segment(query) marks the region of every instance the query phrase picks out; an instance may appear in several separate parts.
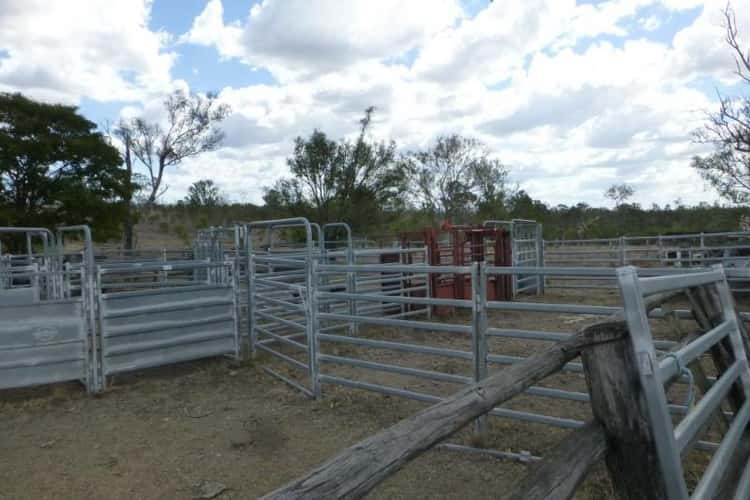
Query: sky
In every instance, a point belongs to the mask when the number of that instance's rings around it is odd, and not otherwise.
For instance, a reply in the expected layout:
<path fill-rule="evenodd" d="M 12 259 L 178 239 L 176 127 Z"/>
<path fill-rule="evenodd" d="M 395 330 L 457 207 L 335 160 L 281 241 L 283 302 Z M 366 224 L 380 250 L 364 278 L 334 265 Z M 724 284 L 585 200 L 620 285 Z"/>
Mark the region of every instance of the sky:
<path fill-rule="evenodd" d="M 690 158 L 710 151 L 689 138 L 716 106 L 718 92 L 730 95 L 748 93 L 734 73 L 734 62 L 724 40 L 722 11 L 726 0 L 414 0 L 0 0 L 0 91 L 21 92 L 36 99 L 77 105 L 85 116 L 101 126 L 138 114 L 156 122 L 164 119 L 162 101 L 175 88 L 200 93 L 214 91 L 233 113 L 221 126 L 227 134 L 222 147 L 167 171 L 165 201 L 181 200 L 192 181 L 211 177 L 232 201 L 262 202 L 263 189 L 289 173 L 285 163 L 296 136 L 308 136 L 316 127 L 334 138 L 354 137 L 365 107 L 375 106 L 372 139 L 396 141 L 401 152 L 428 147 L 438 135 L 456 133 L 480 139 L 510 170 L 510 182 L 551 205 L 583 203 L 605 206 L 604 190 L 613 183 L 628 182 L 637 191 L 632 201 L 644 204 L 714 202 L 718 197 L 690 167 Z M 733 0 L 742 44 L 750 50 L 750 0 Z"/>

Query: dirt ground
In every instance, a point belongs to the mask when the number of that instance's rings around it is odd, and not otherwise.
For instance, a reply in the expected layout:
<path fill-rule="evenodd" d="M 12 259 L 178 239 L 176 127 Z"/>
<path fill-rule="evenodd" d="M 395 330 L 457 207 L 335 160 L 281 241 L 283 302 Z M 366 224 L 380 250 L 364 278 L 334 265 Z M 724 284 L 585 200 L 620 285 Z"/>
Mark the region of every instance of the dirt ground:
<path fill-rule="evenodd" d="M 115 377 L 105 393 L 95 397 L 87 396 L 79 385 L 71 384 L 0 392 L 0 499 L 132 499 L 253 498 L 278 488 L 343 448 L 425 407 L 416 401 L 325 385 L 323 399 L 314 402 L 263 372 L 264 357 L 242 364 L 218 359 L 202 361 Z M 528 468 L 524 464 L 478 455 L 438 449 L 427 452 L 374 490 L 368 498 L 440 499 L 461 498 L 479 499 L 500 498 Z M 467 430 L 454 438 L 455 442 L 542 455 L 564 437 L 568 430 L 493 418 L 487 436 L 478 444 Z M 493 317 L 493 324 L 571 332 L 584 319 L 564 316 L 536 320 L 514 313 Z M 588 413 L 586 404 L 537 398 L 521 398 L 514 403 L 517 407 L 585 418 Z M 601 466 L 591 474 L 575 498 L 589 500 L 612 496 L 606 472 Z M 389 353 L 380 360 L 424 368 L 450 370 L 449 361 L 432 361 Z M 425 334 L 380 330 L 365 332 L 372 338 L 420 339 Z M 526 342 L 502 341 L 503 353 L 525 354 L 537 348 Z M 581 375 L 550 381 L 552 386 L 586 390 Z M 421 381 L 409 388 L 443 394 L 459 388 Z M 432 345 L 450 346 L 459 341 L 438 334 L 429 338 Z M 591 295 L 566 294 L 565 302 L 593 302 Z M 616 303 L 614 292 L 598 293 L 595 303 Z M 395 375 L 379 374 L 370 380 L 397 385 Z M 356 355 L 356 348 L 341 348 L 336 354 Z M 499 339 L 493 339 L 492 352 L 499 352 Z M 359 352 L 362 358 L 375 355 L 370 352 Z M 463 373 L 463 367 L 456 365 L 455 373 Z"/>
<path fill-rule="evenodd" d="M 214 482 L 228 488 L 217 499 L 253 498 L 279 487 L 337 451 L 421 408 L 415 402 L 363 392 L 327 387 L 325 399 L 312 402 L 268 376 L 251 363 L 239 366 L 224 360 L 208 360 L 116 379 L 115 384 L 101 397 L 88 397 L 75 384 L 3 393 L 0 409 L 0 499 L 95 498 L 129 499 L 200 498 L 209 496 Z M 499 498 L 506 487 L 524 473 L 525 465 L 446 450 L 431 450 L 377 489 L 370 498 Z M 607 485 L 591 484 L 594 494 L 580 498 L 602 498 Z"/>

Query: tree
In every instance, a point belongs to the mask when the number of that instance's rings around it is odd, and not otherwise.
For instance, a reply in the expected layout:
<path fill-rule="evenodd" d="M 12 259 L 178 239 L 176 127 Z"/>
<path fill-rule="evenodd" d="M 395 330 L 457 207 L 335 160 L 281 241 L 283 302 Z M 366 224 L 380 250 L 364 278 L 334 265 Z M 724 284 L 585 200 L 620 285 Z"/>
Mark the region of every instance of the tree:
<path fill-rule="evenodd" d="M 310 204 L 306 198 L 301 184 L 299 180 L 295 178 L 289 179 L 281 179 L 276 182 L 273 187 L 266 187 L 263 199 L 266 207 L 270 209 L 274 215 L 286 214 L 285 215 L 307 216 L 312 212 Z"/>
<path fill-rule="evenodd" d="M 117 137 L 122 143 L 124 148 L 122 154 L 125 167 L 128 188 L 124 197 L 124 201 L 126 208 L 126 214 L 123 221 L 123 247 L 126 249 L 133 249 L 135 244 L 134 233 L 134 227 L 137 221 L 137 212 L 133 204 L 133 198 L 135 194 L 141 187 L 141 183 L 133 169 L 133 159 L 132 146 L 133 142 L 132 131 L 127 127 L 121 125 L 115 128 L 111 135 Z"/>
<path fill-rule="evenodd" d="M 294 142 L 294 149 L 292 157 L 287 159 L 287 164 L 298 182 L 297 184 L 287 181 L 287 187 L 294 187 L 297 192 L 308 198 L 317 211 L 317 219 L 322 222 L 329 221 L 329 214 L 331 205 L 337 194 L 336 190 L 341 168 L 342 160 L 338 144 L 327 137 L 325 133 L 316 129 L 307 140 L 297 136 Z"/>
<path fill-rule="evenodd" d="M 620 184 L 613 184 L 605 191 L 604 196 L 614 202 L 616 207 L 620 207 L 630 198 L 635 194 L 634 188 L 626 183 L 622 183 Z"/>
<path fill-rule="evenodd" d="M 220 190 L 213 180 L 208 179 L 204 179 L 194 182 L 188 189 L 188 193 L 184 200 L 185 203 L 194 207 L 213 207 L 221 205 L 225 203 L 225 199 Z"/>
<path fill-rule="evenodd" d="M 299 137 L 295 139 L 293 155 L 286 161 L 294 178 L 283 179 L 266 191 L 265 198 L 267 205 L 284 206 L 288 210 L 313 210 L 318 221 L 323 222 L 342 220 L 360 227 L 375 224 L 382 213 L 395 205 L 395 201 L 404 191 L 404 175 L 396 159 L 394 142 L 375 142 L 368 138 L 374 107 L 369 107 L 360 121 L 359 135 L 355 141 L 344 140 L 334 141 L 323 132 L 317 129 L 306 139 Z"/>
<path fill-rule="evenodd" d="M 542 221 L 550 210 L 542 201 L 533 199 L 525 190 L 519 190 L 511 195 L 508 201 L 510 214 L 513 218 L 517 218 Z"/>
<path fill-rule="evenodd" d="M 50 226 L 62 223 L 92 225 L 98 238 L 106 239 L 117 233 L 127 210 L 124 200 L 129 196 L 130 188 L 126 171 L 121 168 L 122 160 L 119 153 L 102 134 L 96 131 L 96 125 L 79 114 L 74 106 L 36 102 L 19 94 L 0 93 L 0 211 L 1 225 L 35 225 Z"/>
<path fill-rule="evenodd" d="M 506 195 L 505 183 L 507 176 L 507 168 L 498 160 L 489 158 L 489 152 L 480 141 L 455 135 L 438 137 L 434 145 L 428 150 L 411 152 L 404 158 L 410 175 L 411 190 L 416 202 L 421 208 L 434 216 L 438 215 L 449 218 L 466 218 L 473 210 L 482 205 L 502 203 Z"/>
<path fill-rule="evenodd" d="M 165 170 L 180 163 L 185 159 L 209 151 L 215 150 L 222 142 L 225 134 L 216 126 L 229 115 L 230 109 L 228 105 L 218 103 L 216 94 L 211 93 L 204 95 L 190 94 L 178 89 L 166 98 L 164 105 L 167 116 L 166 129 L 157 123 L 151 123 L 140 117 L 121 121 L 118 127 L 118 136 L 126 139 L 126 147 L 147 171 L 147 204 L 153 204 L 169 188 L 163 182 Z"/>
<path fill-rule="evenodd" d="M 339 154 L 342 164 L 338 177 L 336 193 L 341 218 L 345 220 L 363 221 L 371 217 L 381 209 L 392 209 L 399 199 L 405 188 L 404 182 L 405 178 L 403 169 L 396 161 L 396 142 L 372 142 L 368 140 L 367 135 L 375 108 L 371 106 L 365 110 L 365 115 L 360 121 L 360 132 L 355 142 L 342 141 L 339 147 Z"/>
<path fill-rule="evenodd" d="M 706 157 L 694 157 L 691 164 L 709 184 L 716 188 L 721 196 L 736 203 L 747 203 L 750 199 L 750 97 L 731 97 L 719 95 L 719 111 L 709 114 L 707 125 L 694 133 L 694 139 L 699 142 L 710 144 L 714 147 L 714 152 Z M 746 84 L 750 84 L 750 50 L 746 54 L 740 46 L 737 38 L 738 30 L 733 10 L 728 5 L 724 11 L 727 43 L 734 54 L 736 66 L 736 73 Z"/>

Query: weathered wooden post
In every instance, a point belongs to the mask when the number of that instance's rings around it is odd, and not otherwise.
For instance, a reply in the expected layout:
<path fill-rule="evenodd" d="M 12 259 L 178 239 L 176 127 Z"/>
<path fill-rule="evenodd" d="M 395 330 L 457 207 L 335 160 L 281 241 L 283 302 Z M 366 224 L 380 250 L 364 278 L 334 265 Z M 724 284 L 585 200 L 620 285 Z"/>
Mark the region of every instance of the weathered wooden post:
<path fill-rule="evenodd" d="M 607 445 L 604 431 L 600 423 L 594 421 L 570 433 L 563 442 L 551 451 L 546 453 L 543 460 L 534 464 L 528 474 L 521 480 L 517 482 L 502 500 L 566 500 L 573 497 L 578 486 L 585 478 L 590 468 L 599 462 L 606 452 Z"/>
<path fill-rule="evenodd" d="M 593 413 L 604 429 L 608 446 L 605 458 L 616 494 L 623 499 L 667 499 L 666 482 L 657 453 L 655 436 L 649 421 L 648 408 L 640 380 L 636 357 L 627 335 L 627 325 L 623 320 L 593 325 L 588 331 L 592 338 L 604 337 L 617 339 L 606 343 L 594 344 L 582 352 L 583 366 L 590 394 Z"/>

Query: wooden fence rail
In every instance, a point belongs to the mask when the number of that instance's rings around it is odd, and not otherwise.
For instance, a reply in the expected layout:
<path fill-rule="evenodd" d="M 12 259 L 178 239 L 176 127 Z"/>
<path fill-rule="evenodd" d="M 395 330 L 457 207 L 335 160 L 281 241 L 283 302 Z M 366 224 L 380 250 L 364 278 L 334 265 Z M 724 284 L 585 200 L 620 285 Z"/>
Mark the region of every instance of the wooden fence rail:
<path fill-rule="evenodd" d="M 576 335 L 464 389 L 453 396 L 366 439 L 339 453 L 310 472 L 262 498 L 266 500 L 299 499 L 349 499 L 360 498 L 406 463 L 475 420 L 561 368 L 588 347 L 624 339 L 627 333 L 620 313 L 605 321 L 585 328 Z M 671 293 L 650 297 L 646 308 L 652 309 L 675 295 Z"/>

